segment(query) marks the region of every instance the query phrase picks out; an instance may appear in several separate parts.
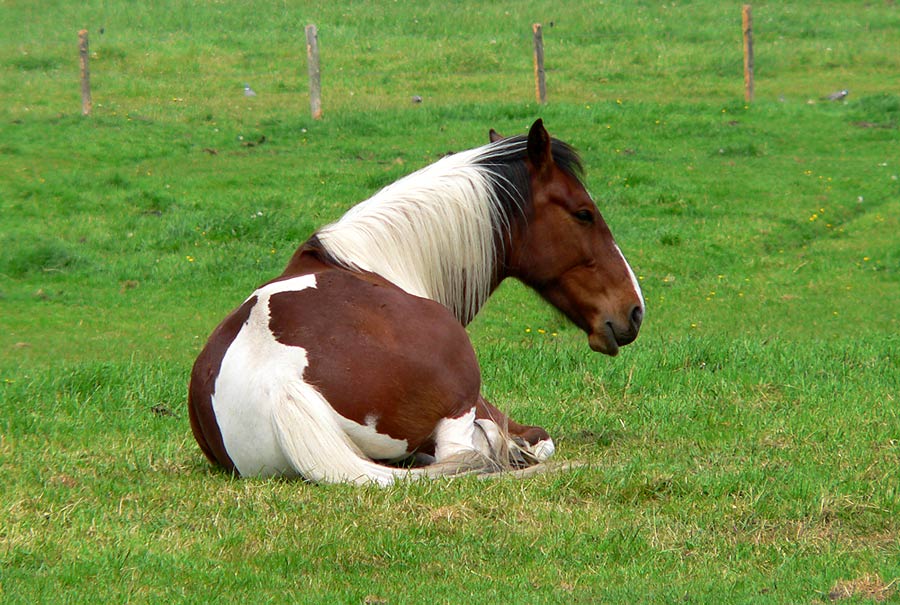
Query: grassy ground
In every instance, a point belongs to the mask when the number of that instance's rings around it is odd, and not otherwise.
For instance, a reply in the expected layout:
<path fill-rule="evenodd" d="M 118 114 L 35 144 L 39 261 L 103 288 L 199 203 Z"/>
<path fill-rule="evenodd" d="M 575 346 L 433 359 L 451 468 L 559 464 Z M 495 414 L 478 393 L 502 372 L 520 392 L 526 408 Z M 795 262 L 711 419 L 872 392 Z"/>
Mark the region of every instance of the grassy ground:
<path fill-rule="evenodd" d="M 900 573 L 900 312 L 900 96 L 894 76 L 900 68 L 900 10 L 888 3 L 755 4 L 758 100 L 749 106 L 742 99 L 739 6 L 702 1 L 690 3 L 528 3 L 524 5 L 359 2 L 325 8 L 256 4 L 5 3 L 0 12 L 0 370 L 0 595 L 7 602 L 224 600 L 370 603 L 445 602 L 860 602 L 897 598 Z M 583 152 L 590 187 L 644 287 L 649 310 L 642 336 L 614 360 L 589 353 L 585 338 L 518 284 L 505 284 L 471 327 L 489 397 L 522 421 L 544 424 L 557 439 L 560 459 L 587 461 L 583 468 L 522 481 L 462 479 L 382 489 L 234 479 L 209 468 L 190 436 L 184 402 L 189 366 L 213 326 L 257 285 L 279 272 L 295 247 L 314 229 L 383 185 L 447 152 L 486 142 L 488 128 L 522 133 L 536 116 Z M 308 119 L 303 25 L 319 26 L 326 114 L 320 123 Z M 90 119 L 80 116 L 75 32 L 90 29 L 95 107 Z M 530 66 L 531 22 L 544 23 L 550 105 L 534 105 Z M 842 87 L 852 91 L 845 104 L 819 98 Z M 251 100 L 241 94 L 244 81 L 258 90 Z"/>

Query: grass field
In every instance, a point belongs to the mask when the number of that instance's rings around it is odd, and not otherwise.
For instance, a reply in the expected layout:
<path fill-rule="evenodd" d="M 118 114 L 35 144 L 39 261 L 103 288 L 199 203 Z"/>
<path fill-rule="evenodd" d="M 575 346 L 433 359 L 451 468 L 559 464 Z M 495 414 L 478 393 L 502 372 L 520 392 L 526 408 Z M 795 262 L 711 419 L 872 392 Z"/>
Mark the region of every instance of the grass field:
<path fill-rule="evenodd" d="M 739 5 L 701 0 L 679 3 L 587 3 L 352 2 L 326 7 L 278 2 L 0 3 L 0 507 L 0 602 L 93 602 L 524 603 L 664 602 L 759 603 L 896 602 L 900 596 L 900 211 L 900 9 L 891 2 L 755 3 L 757 99 L 743 102 Z M 209 467 L 190 435 L 185 404 L 189 368 L 211 329 L 256 286 L 280 272 L 295 247 L 313 231 L 382 186 L 452 150 L 480 145 L 492 126 L 504 134 L 524 132 L 535 118 L 583 152 L 588 185 L 644 287 L 648 313 L 641 337 L 614 359 L 590 353 L 586 338 L 519 284 L 505 283 L 471 327 L 488 397 L 520 421 L 545 425 L 557 441 L 558 457 L 586 465 L 521 481 L 465 478 L 381 489 L 235 479 Z M 319 26 L 325 118 L 309 119 L 303 27 L 312 21 Z M 91 31 L 94 115 L 80 116 L 76 31 Z M 543 22 L 549 104 L 533 103 L 531 23 Z M 843 104 L 820 100 L 841 87 L 851 91 Z M 259 96 L 242 96 L 247 81 Z"/>

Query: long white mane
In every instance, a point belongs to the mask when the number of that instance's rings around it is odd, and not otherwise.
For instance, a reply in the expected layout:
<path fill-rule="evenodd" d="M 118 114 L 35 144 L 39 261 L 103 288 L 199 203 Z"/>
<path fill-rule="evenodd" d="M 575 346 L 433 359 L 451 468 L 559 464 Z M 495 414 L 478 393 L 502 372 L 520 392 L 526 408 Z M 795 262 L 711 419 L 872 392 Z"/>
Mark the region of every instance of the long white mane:
<path fill-rule="evenodd" d="M 351 268 L 379 274 L 409 293 L 437 301 L 450 309 L 464 325 L 471 321 L 489 296 L 495 274 L 498 234 L 509 228 L 509 218 L 501 198 L 514 199 L 521 206 L 525 192 L 518 190 L 500 171 L 492 169 L 492 160 L 524 153 L 526 142 L 520 139 L 505 139 L 482 147 L 450 155 L 387 186 L 370 198 L 352 208 L 338 221 L 319 230 L 317 236 L 323 247 L 337 262 Z"/>

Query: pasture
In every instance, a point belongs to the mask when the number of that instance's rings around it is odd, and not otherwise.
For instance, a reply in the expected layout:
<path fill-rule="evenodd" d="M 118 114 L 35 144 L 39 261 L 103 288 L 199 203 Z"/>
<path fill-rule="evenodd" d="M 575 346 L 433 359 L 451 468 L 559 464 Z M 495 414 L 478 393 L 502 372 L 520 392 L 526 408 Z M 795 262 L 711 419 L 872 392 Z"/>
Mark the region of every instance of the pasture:
<path fill-rule="evenodd" d="M 755 3 L 756 101 L 744 103 L 738 3 L 527 2 L 518 4 L 353 2 L 324 6 L 271 2 L 169 2 L 4 3 L 0 9 L 0 579 L 2 602 L 147 602 L 528 603 L 658 602 L 851 603 L 896 600 L 900 591 L 900 122 L 900 8 L 888 2 Z M 557 460 L 583 462 L 579 468 L 518 480 L 462 478 L 375 488 L 233 478 L 210 467 L 191 436 L 184 400 L 191 365 L 212 328 L 256 287 L 281 271 L 295 248 L 316 228 L 401 176 L 444 155 L 487 142 L 488 129 L 522 134 L 536 117 L 583 154 L 589 188 L 643 286 L 648 309 L 640 337 L 613 359 L 590 352 L 586 337 L 518 283 L 504 283 L 469 329 L 482 366 L 485 396 L 518 420 L 545 426 L 557 442 Z M 325 119 L 309 119 L 303 26 L 318 25 Z M 531 68 L 531 25 L 543 22 L 549 104 L 535 105 Z M 80 116 L 77 30 L 90 30 L 94 112 Z M 851 91 L 845 103 L 821 100 L 842 87 Z"/>

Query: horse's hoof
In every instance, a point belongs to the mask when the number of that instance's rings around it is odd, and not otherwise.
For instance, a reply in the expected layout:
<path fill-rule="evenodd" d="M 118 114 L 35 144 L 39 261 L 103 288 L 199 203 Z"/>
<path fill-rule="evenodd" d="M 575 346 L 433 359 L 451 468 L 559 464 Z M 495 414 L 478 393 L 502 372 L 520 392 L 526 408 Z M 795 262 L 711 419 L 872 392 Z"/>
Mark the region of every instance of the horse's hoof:
<path fill-rule="evenodd" d="M 530 447 L 531 453 L 538 462 L 544 462 L 550 458 L 555 452 L 555 446 L 552 439 L 548 437 L 547 439 L 538 441 L 537 443 Z"/>

